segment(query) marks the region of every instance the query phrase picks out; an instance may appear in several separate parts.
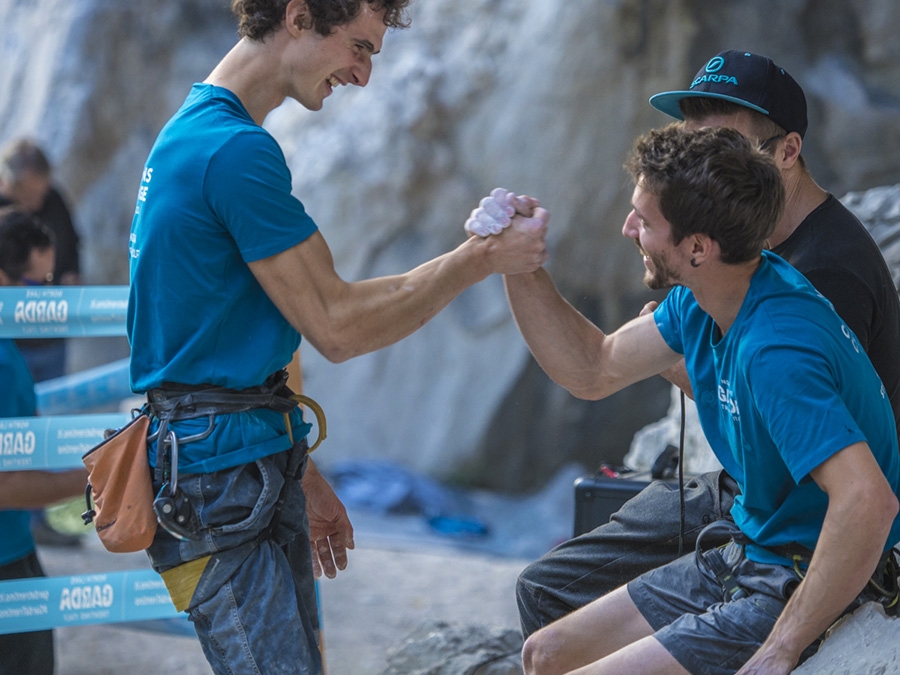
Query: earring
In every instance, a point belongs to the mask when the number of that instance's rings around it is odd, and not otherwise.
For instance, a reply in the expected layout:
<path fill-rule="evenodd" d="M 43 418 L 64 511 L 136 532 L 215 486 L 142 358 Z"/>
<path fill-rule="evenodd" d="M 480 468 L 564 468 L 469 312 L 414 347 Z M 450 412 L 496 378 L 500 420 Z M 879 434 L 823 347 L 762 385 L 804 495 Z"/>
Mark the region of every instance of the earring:
<path fill-rule="evenodd" d="M 697 268 L 701 265 L 700 264 L 696 262 L 695 258 L 691 258 L 690 263 L 690 264 L 693 268 Z"/>

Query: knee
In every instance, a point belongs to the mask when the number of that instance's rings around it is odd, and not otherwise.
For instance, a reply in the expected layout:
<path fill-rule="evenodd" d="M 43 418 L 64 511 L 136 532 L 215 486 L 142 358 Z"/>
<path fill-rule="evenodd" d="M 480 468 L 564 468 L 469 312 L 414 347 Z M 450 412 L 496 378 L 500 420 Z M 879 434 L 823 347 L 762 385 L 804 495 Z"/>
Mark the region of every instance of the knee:
<path fill-rule="evenodd" d="M 530 577 L 531 575 L 531 570 L 534 564 L 531 564 L 523 569 L 517 577 L 515 590 L 516 595 L 520 602 L 525 601 L 529 601 L 533 593 L 534 584 Z"/>
<path fill-rule="evenodd" d="M 526 638 L 541 627 L 543 623 L 537 595 L 539 588 L 530 577 L 531 565 L 522 571 L 516 581 L 515 594 L 523 633 Z"/>
<path fill-rule="evenodd" d="M 525 641 L 522 652 L 523 667 L 525 675 L 550 675 L 557 672 L 554 668 L 554 664 L 558 663 L 558 650 L 554 648 L 553 631 L 552 627 L 548 627 L 530 635 Z"/>

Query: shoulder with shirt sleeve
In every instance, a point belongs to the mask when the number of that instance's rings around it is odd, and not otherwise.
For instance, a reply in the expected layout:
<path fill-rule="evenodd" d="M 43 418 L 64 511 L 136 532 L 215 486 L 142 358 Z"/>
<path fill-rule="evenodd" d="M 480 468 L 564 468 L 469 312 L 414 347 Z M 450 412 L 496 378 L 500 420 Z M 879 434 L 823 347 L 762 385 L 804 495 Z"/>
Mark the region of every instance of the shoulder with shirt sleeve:
<path fill-rule="evenodd" d="M 684 346 L 682 332 L 682 327 L 685 323 L 685 314 L 693 299 L 693 294 L 684 286 L 675 286 L 670 291 L 667 296 L 654 311 L 653 316 L 658 329 L 664 340 L 670 348 L 679 353 L 684 353 Z"/>
<path fill-rule="evenodd" d="M 235 240 L 245 261 L 250 262 L 273 255 L 301 242 L 316 232 L 318 228 L 301 203 L 292 193 L 292 180 L 282 152 L 274 138 L 262 128 L 248 126 L 227 138 L 211 157 L 207 175 L 204 182 L 204 196 L 211 210 Z"/>

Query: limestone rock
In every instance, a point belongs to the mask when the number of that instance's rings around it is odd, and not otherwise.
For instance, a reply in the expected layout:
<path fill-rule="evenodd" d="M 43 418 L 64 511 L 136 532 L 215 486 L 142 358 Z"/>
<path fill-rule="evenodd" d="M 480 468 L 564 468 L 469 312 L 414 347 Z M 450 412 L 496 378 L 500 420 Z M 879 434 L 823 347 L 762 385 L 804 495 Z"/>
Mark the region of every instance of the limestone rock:
<path fill-rule="evenodd" d="M 388 667 L 382 675 L 521 675 L 523 671 L 520 656 L 523 640 L 519 630 L 486 627 L 476 624 L 453 624 L 443 621 L 430 621 L 412 632 L 400 644 L 389 651 L 387 658 Z"/>
<path fill-rule="evenodd" d="M 619 232 L 631 192 L 620 167 L 634 136 L 668 120 L 645 102 L 653 92 L 685 86 L 706 57 L 724 48 L 742 47 L 769 54 L 792 71 L 809 93 L 811 125 L 803 148 L 815 176 L 837 195 L 900 182 L 895 159 L 900 150 L 900 50 L 892 28 L 900 23 L 900 5 L 894 0 L 762 0 L 752 3 L 702 3 L 695 0 L 613 0 L 605 3 L 558 0 L 429 0 L 412 4 L 412 29 L 388 34 L 367 89 L 342 88 L 316 114 L 288 101 L 265 124 L 281 143 L 293 174 L 295 192 L 315 218 L 334 251 L 338 272 L 347 280 L 404 271 L 463 242 L 462 224 L 479 199 L 497 185 L 538 196 L 552 213 L 550 269 L 562 293 L 602 329 L 616 328 L 655 296 L 642 289 L 640 259 Z M 453 478 L 485 487 L 522 491 L 536 488 L 568 461 L 591 465 L 622 459 L 636 430 L 666 413 L 669 386 L 654 379 L 600 402 L 578 401 L 548 380 L 530 357 L 509 314 L 500 280 L 493 277 L 465 292 L 424 329 L 389 349 L 339 365 L 329 364 L 310 348 L 304 349 L 307 392 L 322 402 L 332 423 L 320 460 L 378 457 L 398 461 L 436 477 Z M 236 39 L 234 20 L 220 0 L 159 0 L 150 4 L 109 0 L 0 2 L 0 139 L 29 134 L 46 146 L 63 190 L 71 197 L 83 236 L 84 274 L 89 283 L 127 283 L 127 237 L 144 159 L 159 129 L 185 97 L 192 82 L 202 79 Z"/>
<path fill-rule="evenodd" d="M 624 464 L 637 471 L 649 471 L 657 457 L 669 445 L 679 446 L 681 435 L 682 401 L 680 389 L 672 385 L 671 390 L 671 402 L 666 417 L 641 429 L 635 434 L 628 453 L 624 459 Z M 686 474 L 697 474 L 720 469 L 722 465 L 716 458 L 707 442 L 699 421 L 696 406 L 692 400 L 686 397 L 683 399 L 685 424 L 684 439 L 684 469 Z"/>
<path fill-rule="evenodd" d="M 794 675 L 889 675 L 900 671 L 900 622 L 895 618 L 888 618 L 880 604 L 869 603 L 862 606 L 851 615 L 845 617 L 832 627 L 822 645 L 814 656 L 793 671 Z"/>
<path fill-rule="evenodd" d="M 891 271 L 895 286 L 900 290 L 900 185 L 878 187 L 864 192 L 850 192 L 841 199 L 842 203 L 857 215 L 864 224 L 878 245 Z"/>

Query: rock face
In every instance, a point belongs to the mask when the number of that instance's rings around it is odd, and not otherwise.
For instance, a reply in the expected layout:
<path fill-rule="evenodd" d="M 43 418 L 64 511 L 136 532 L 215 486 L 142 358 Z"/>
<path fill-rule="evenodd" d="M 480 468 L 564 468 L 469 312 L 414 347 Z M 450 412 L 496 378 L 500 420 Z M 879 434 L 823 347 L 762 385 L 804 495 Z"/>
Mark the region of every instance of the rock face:
<path fill-rule="evenodd" d="M 884 675 L 900 672 L 900 642 L 897 638 L 900 633 L 900 626 L 897 619 L 887 617 L 881 605 L 869 602 L 835 624 L 829 631 L 818 652 L 811 658 L 793 671 L 797 675 Z"/>
<path fill-rule="evenodd" d="M 289 101 L 265 123 L 282 145 L 294 177 L 294 188 L 332 246 L 338 271 L 348 280 L 404 271 L 462 242 L 462 222 L 481 197 L 497 184 L 538 196 L 553 215 L 549 269 L 566 297 L 605 330 L 615 328 L 655 297 L 642 288 L 640 259 L 619 233 L 631 193 L 620 167 L 634 136 L 668 120 L 645 103 L 657 91 L 684 87 L 703 62 L 720 49 L 739 47 L 770 54 L 796 76 L 809 93 L 811 124 L 804 151 L 815 175 L 837 195 L 900 182 L 900 47 L 890 28 L 900 23 L 900 5 L 893 0 L 763 0 L 747 3 L 647 0 L 431 0 L 413 4 L 413 28 L 388 35 L 367 89 L 339 91 L 314 115 Z M 351 457 L 384 457 L 430 474 L 508 490 L 532 489 L 573 459 L 588 465 L 621 459 L 635 430 L 665 414 L 670 390 L 659 380 L 641 384 L 600 403 L 578 401 L 549 381 L 530 358 L 507 309 L 500 279 L 491 278 L 466 292 L 423 330 L 389 349 L 336 366 L 304 348 L 306 391 L 322 403 L 332 424 L 319 462 Z M 1 4 L 0 139 L 26 134 L 43 142 L 57 167 L 57 180 L 72 199 L 83 236 L 85 276 L 90 283 L 127 283 L 127 235 L 143 161 L 159 128 L 183 100 L 192 81 L 201 80 L 235 40 L 234 22 L 221 0 L 160 0 L 151 4 L 98 0 L 37 0 Z"/>
<path fill-rule="evenodd" d="M 523 641 L 520 631 L 472 624 L 453 624 L 442 621 L 429 621 L 411 633 L 388 653 L 388 667 L 381 675 L 521 675 L 523 671 L 520 657 Z"/>

